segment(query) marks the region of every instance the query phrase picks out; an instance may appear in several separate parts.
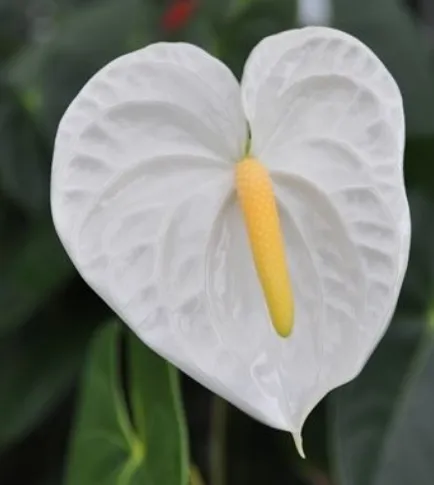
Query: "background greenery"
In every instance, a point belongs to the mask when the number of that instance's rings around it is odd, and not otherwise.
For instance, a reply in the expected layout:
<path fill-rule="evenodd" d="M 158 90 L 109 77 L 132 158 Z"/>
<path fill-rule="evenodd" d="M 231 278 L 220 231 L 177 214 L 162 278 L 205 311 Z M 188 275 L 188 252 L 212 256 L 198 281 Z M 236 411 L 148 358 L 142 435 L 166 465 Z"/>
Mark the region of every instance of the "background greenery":
<path fill-rule="evenodd" d="M 264 485 L 432 485 L 434 474 L 434 298 L 434 61 L 429 26 L 424 25 L 423 2 L 391 0 L 334 0 L 330 24 L 356 35 L 375 51 L 395 76 L 403 92 L 407 118 L 406 176 L 413 220 L 413 238 L 409 269 L 395 317 L 387 334 L 359 378 L 328 396 L 310 416 L 305 433 L 307 461 L 299 460 L 288 435 L 264 427 L 224 403 L 175 370 L 136 341 L 78 277 L 57 240 L 49 213 L 49 176 L 55 128 L 65 108 L 89 77 L 112 58 L 157 40 L 186 40 L 200 45 L 221 57 L 239 75 L 249 50 L 264 36 L 299 24 L 295 0 L 195 0 L 190 17 L 171 29 L 162 19 L 173 1 L 155 0 L 0 0 L 0 484 L 5 485 Z"/>

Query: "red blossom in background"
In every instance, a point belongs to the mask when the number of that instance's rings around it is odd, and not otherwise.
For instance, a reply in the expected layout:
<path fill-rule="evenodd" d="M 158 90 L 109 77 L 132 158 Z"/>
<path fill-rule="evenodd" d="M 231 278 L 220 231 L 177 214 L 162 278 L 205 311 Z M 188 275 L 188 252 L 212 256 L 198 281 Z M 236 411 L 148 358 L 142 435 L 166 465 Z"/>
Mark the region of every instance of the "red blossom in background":
<path fill-rule="evenodd" d="M 173 32 L 178 30 L 184 27 L 188 22 L 196 9 L 198 4 L 197 0 L 174 0 L 170 6 L 167 9 L 163 15 L 161 23 L 163 29 L 167 32 Z"/>

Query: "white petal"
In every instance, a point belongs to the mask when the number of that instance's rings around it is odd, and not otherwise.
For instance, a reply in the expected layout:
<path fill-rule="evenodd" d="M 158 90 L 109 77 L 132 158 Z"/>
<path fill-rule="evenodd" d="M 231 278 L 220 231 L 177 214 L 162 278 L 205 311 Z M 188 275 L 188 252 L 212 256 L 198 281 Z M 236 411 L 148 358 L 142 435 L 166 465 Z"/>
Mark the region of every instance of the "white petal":
<path fill-rule="evenodd" d="M 210 163 L 227 165 L 238 160 L 244 151 L 246 132 L 246 122 L 242 111 L 238 83 L 230 71 L 221 63 L 200 49 L 189 44 L 171 44 L 159 43 L 121 57 L 107 65 L 87 83 L 68 109 L 60 123 L 56 139 L 52 176 L 52 208 L 56 226 L 63 239 L 71 239 L 76 221 L 84 207 L 103 185 L 136 164 L 140 165 L 156 157 L 170 155 L 192 155 L 208 159 Z"/>
<path fill-rule="evenodd" d="M 86 281 L 148 345 L 216 392 L 227 386 L 214 371 L 215 365 L 230 374 L 232 359 L 224 359 L 228 353 L 222 346 L 214 329 L 219 324 L 210 309 L 206 275 L 213 226 L 233 190 L 233 163 L 241 157 L 246 143 L 247 127 L 242 109 L 239 86 L 228 68 L 194 46 L 158 44 L 115 60 L 92 78 L 69 107 L 59 127 L 54 157 L 52 177 L 52 211 L 57 231 L 71 258 Z M 238 392 L 231 382 L 229 397 Z"/>
<path fill-rule="evenodd" d="M 315 366 L 319 374 L 311 389 L 292 383 L 289 373 L 283 378 L 285 392 L 295 397 L 296 407 L 300 407 L 297 424 L 301 425 L 310 410 L 329 390 L 353 378 L 358 373 L 387 327 L 396 304 L 407 264 L 410 236 L 410 219 L 403 178 L 404 120 L 401 95 L 393 79 L 384 66 L 368 48 L 351 36 L 331 29 L 313 27 L 279 34 L 263 40 L 253 51 L 246 65 L 242 86 L 243 103 L 252 133 L 252 154 L 269 167 L 283 206 L 298 224 L 300 232 L 317 233 L 307 244 L 316 265 L 321 288 L 321 316 L 316 322 Z M 322 230 L 314 211 L 319 202 L 336 214 L 327 231 Z M 303 369 L 300 379 L 313 383 L 314 371 Z M 288 250 L 290 264 L 298 259 L 297 247 Z M 291 360 L 285 368 L 296 365 L 288 345 L 286 358 Z M 296 290 L 301 283 L 294 274 L 292 280 Z M 306 303 L 295 298 L 296 311 Z M 296 313 L 295 328 L 308 324 L 299 321 Z M 305 197 L 300 196 L 297 187 L 304 187 Z M 311 335 L 306 328 L 304 339 L 309 339 Z"/>
<path fill-rule="evenodd" d="M 346 236 L 346 231 L 333 205 L 315 186 L 303 180 L 288 179 L 283 175 L 275 186 L 288 255 L 295 255 L 289 260 L 296 304 L 294 331 L 288 339 L 281 339 L 273 329 L 254 267 L 238 205 L 235 200 L 230 199 L 221 212 L 210 243 L 213 250 L 209 252 L 209 291 L 213 311 L 219 323 L 215 330 L 224 347 L 230 351 L 231 359 L 234 363 L 224 376 L 226 383 L 239 382 L 244 386 L 238 396 L 231 399 L 237 406 L 269 425 L 294 432 L 299 432 L 313 401 L 324 394 L 321 374 L 329 371 L 323 365 L 332 366 L 340 356 L 333 355 L 340 337 L 333 329 L 345 318 L 350 318 L 357 325 L 357 317 L 363 314 L 363 304 L 359 301 L 358 292 L 364 284 L 362 267 L 356 249 Z M 348 325 L 341 336 L 354 343 L 357 336 Z M 331 357 L 332 362 L 323 362 L 324 351 Z M 335 296 L 339 292 L 347 298 L 342 302 Z M 314 253 L 310 250 L 317 241 L 321 241 Z M 325 315 L 334 319 L 330 324 L 324 320 Z"/>
<path fill-rule="evenodd" d="M 327 177 L 325 184 L 336 179 L 336 171 L 345 168 L 358 176 L 363 171 L 378 188 L 397 220 L 407 224 L 406 199 L 403 184 L 403 172 L 402 168 L 405 133 L 404 117 L 401 94 L 395 82 L 380 60 L 361 42 L 345 33 L 325 27 L 308 27 L 278 34 L 264 39 L 253 51 L 246 64 L 242 85 L 243 103 L 252 134 L 252 153 L 272 168 L 292 170 L 293 163 L 298 163 L 315 175 L 320 169 Z M 338 159 L 333 166 L 333 160 L 319 160 L 315 166 L 309 156 L 309 162 L 299 156 L 299 145 L 306 145 L 331 159 L 338 153 Z M 358 173 L 350 167 L 344 166 L 349 164 L 362 166 Z M 354 161 L 346 162 L 345 157 Z"/>

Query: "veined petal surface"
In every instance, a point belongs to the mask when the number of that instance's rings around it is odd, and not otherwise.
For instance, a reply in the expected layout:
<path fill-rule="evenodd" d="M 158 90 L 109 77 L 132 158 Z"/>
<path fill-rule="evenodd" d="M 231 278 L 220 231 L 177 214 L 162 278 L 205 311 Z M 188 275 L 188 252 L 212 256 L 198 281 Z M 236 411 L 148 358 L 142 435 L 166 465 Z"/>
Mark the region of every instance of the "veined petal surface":
<path fill-rule="evenodd" d="M 89 201 L 106 184 L 136 165 L 143 166 L 156 157 L 185 155 L 193 161 L 202 158 L 201 167 L 228 167 L 242 156 L 246 140 L 247 126 L 240 102 L 239 86 L 233 74 L 220 62 L 197 47 L 187 44 L 158 43 L 119 58 L 108 64 L 89 81 L 71 104 L 60 122 L 56 139 L 52 175 L 52 209 L 56 227 L 67 246 L 70 234 L 75 231 L 75 222 L 83 211 L 85 198 Z M 181 182 L 184 166 L 180 162 L 177 178 Z"/>
<path fill-rule="evenodd" d="M 266 416 L 268 409 L 261 402 L 260 391 L 252 385 L 248 365 L 223 343 L 218 330 L 220 323 L 212 308 L 207 279 L 210 258 L 217 259 L 214 230 L 229 201 L 234 199 L 234 163 L 242 157 L 247 139 L 247 125 L 241 105 L 240 87 L 231 72 L 218 61 L 194 46 L 179 44 L 156 44 L 113 61 L 93 77 L 74 100 L 61 121 L 56 141 L 52 175 L 52 211 L 57 231 L 71 258 L 86 281 L 137 334 L 145 343 L 203 384 L 255 415 Z M 250 387 L 254 390 L 241 397 L 243 390 Z M 240 249 L 240 255 L 248 250 L 246 246 Z"/>
<path fill-rule="evenodd" d="M 383 65 L 363 44 L 341 32 L 322 28 L 308 28 L 268 37 L 256 47 L 246 65 L 241 91 L 229 69 L 193 45 L 159 43 L 115 60 L 94 76 L 71 104 L 58 129 L 52 175 L 52 211 L 58 234 L 82 276 L 148 345 L 203 384 L 264 423 L 299 434 L 309 411 L 329 390 L 355 377 L 385 330 L 395 305 L 408 258 L 410 223 L 402 173 L 404 121 L 399 90 Z M 280 213 L 295 301 L 295 322 L 292 336 L 283 340 L 273 331 L 255 270 L 234 188 L 234 163 L 243 158 L 247 134 L 246 117 L 251 128 L 251 155 L 269 166 Z"/>
<path fill-rule="evenodd" d="M 345 33 L 322 27 L 309 27 L 271 36 L 258 44 L 247 61 L 242 82 L 243 106 L 252 131 L 251 155 L 268 166 L 283 210 L 293 221 L 298 234 L 302 234 L 311 258 L 311 265 L 300 269 L 301 278 L 292 274 L 296 311 L 294 328 L 302 327 L 300 340 L 313 340 L 315 373 L 305 365 L 298 366 L 300 386 L 294 386 L 290 363 L 296 365 L 295 352 L 290 338 L 275 366 L 281 368 L 282 391 L 293 410 L 292 429 L 299 430 L 308 413 L 327 392 L 355 377 L 361 369 L 386 329 L 395 307 L 406 268 L 410 241 L 410 218 L 403 177 L 403 160 L 405 129 L 401 95 L 395 82 L 383 64 L 365 45 Z M 318 312 L 307 321 L 300 321 L 300 314 L 306 311 L 299 286 L 304 285 L 303 276 L 315 270 L 319 287 L 315 303 Z M 298 248 L 290 244 L 292 233 L 286 233 L 289 263 L 299 260 Z M 316 214 L 327 209 L 329 214 L 322 222 Z"/>

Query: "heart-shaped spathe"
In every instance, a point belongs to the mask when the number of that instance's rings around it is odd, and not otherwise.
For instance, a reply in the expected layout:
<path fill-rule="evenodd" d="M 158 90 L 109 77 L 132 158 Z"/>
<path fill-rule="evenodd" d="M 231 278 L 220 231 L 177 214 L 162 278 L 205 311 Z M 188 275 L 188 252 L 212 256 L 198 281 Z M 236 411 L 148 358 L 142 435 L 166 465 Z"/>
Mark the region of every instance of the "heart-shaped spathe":
<path fill-rule="evenodd" d="M 56 228 L 66 250 L 84 279 L 147 345 L 213 391 L 269 426 L 291 431 L 297 437 L 309 412 L 328 391 L 356 377 L 385 331 L 395 307 L 406 268 L 410 237 L 410 219 L 403 178 L 404 120 L 400 91 L 383 64 L 367 47 L 353 37 L 333 29 L 312 27 L 286 32 L 266 38 L 256 46 L 247 61 L 240 86 L 228 68 L 201 49 L 187 44 L 158 43 L 114 60 L 89 80 L 65 113 L 57 132 L 52 175 L 52 210 Z M 268 168 L 274 187 L 289 262 L 295 302 L 294 331 L 284 340 L 273 331 L 250 251 L 234 185 L 234 165 L 244 157 L 247 144 L 252 155 Z"/>

